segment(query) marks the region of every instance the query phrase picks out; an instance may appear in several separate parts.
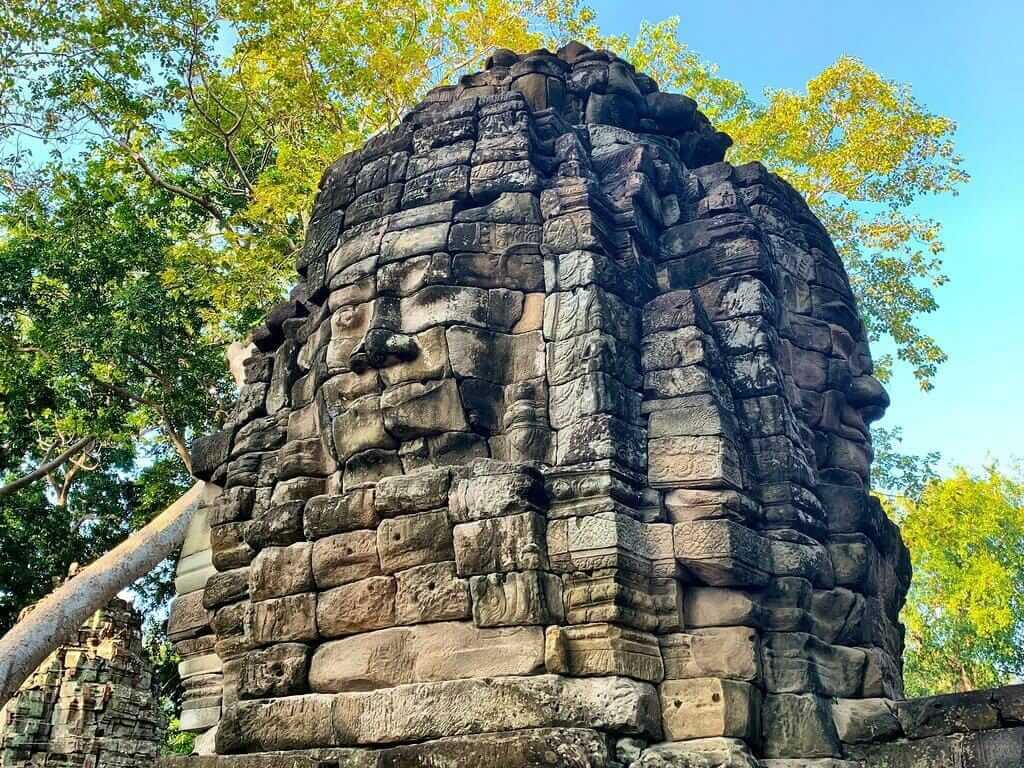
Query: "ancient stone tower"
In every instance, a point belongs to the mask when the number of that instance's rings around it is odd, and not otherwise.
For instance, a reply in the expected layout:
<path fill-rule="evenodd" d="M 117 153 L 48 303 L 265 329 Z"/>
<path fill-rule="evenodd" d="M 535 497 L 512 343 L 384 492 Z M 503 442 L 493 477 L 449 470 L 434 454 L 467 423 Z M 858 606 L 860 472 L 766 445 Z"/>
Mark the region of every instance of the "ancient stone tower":
<path fill-rule="evenodd" d="M 81 627 L 76 640 L 57 649 L 41 665 L 0 712 L 0 767 L 5 768 L 149 768 L 158 754 L 163 735 L 156 693 L 143 653 L 140 615 L 124 601 L 116 598 Z"/>
<path fill-rule="evenodd" d="M 195 472 L 225 489 L 202 516 L 210 525 L 208 543 L 190 549 L 171 626 L 192 669 L 189 715 L 227 765 L 456 766 L 610 768 L 614 766 L 855 766 L 871 741 L 928 736 L 939 716 L 900 710 L 902 631 L 897 619 L 910 579 L 907 551 L 868 488 L 872 452 L 868 427 L 887 407 L 843 266 L 827 233 L 794 189 L 762 166 L 722 162 L 729 143 L 686 96 L 659 92 L 654 82 L 614 55 L 572 44 L 557 52 L 494 53 L 484 71 L 434 91 L 395 128 L 330 166 L 323 178 L 298 266 L 302 282 L 255 333 L 238 406 L 223 430 L 198 442 Z M 1013 717 L 1003 706 L 990 729 Z"/>

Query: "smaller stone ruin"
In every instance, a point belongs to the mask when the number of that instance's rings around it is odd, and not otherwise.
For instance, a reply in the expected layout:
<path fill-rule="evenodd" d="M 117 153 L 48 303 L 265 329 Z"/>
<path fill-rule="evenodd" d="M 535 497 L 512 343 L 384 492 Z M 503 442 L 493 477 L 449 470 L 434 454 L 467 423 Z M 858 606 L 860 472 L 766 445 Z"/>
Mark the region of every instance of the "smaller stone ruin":
<path fill-rule="evenodd" d="M 80 628 L 76 639 L 51 653 L 0 712 L 0 765 L 4 768 L 132 768 L 152 765 L 158 754 L 163 735 L 152 673 L 144 659 L 140 615 L 125 601 L 115 597 Z"/>

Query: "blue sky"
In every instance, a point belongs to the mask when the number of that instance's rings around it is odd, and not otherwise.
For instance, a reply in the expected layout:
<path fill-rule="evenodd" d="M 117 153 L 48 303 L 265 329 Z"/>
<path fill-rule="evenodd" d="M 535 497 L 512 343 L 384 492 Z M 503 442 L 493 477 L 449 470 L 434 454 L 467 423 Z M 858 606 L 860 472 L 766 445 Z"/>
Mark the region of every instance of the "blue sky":
<path fill-rule="evenodd" d="M 1024 4 L 998 0 L 978 3 L 860 0 L 856 3 L 784 0 L 762 3 L 723 0 L 713 3 L 687 3 L 652 0 L 637 4 L 602 0 L 591 3 L 605 32 L 635 32 L 641 19 L 658 20 L 671 15 L 681 16 L 680 37 L 696 51 L 720 66 L 721 75 L 741 82 L 753 94 L 769 87 L 798 89 L 842 53 L 857 56 L 886 77 L 911 84 L 916 98 L 931 110 L 958 122 L 957 145 L 972 180 L 957 197 L 925 199 L 916 210 L 943 221 L 946 271 L 952 280 L 938 291 L 939 310 L 922 323 L 949 355 L 930 393 L 921 393 L 908 369 L 899 369 L 888 386 L 893 403 L 882 425 L 903 427 L 905 452 L 941 451 L 944 470 L 957 463 L 977 469 L 994 458 L 1004 464 L 1024 456 L 1024 409 L 1019 399 L 1024 383 L 1024 175 Z"/>

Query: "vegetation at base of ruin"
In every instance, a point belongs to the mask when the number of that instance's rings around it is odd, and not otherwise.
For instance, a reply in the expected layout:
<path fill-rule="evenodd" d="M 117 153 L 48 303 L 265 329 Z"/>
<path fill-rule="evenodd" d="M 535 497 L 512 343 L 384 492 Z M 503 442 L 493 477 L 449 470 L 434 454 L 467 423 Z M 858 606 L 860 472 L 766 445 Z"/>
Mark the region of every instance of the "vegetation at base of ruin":
<path fill-rule="evenodd" d="M 939 224 L 914 215 L 914 203 L 927 194 L 952 194 L 967 179 L 953 145 L 954 124 L 915 101 L 909 87 L 886 79 L 855 58 L 841 57 L 798 91 L 752 95 L 678 40 L 678 19 L 643 24 L 636 37 L 603 36 L 595 14 L 576 0 L 311 0 L 149 0 L 7 0 L 0 8 L 0 479 L 0 632 L 10 626 L 22 606 L 42 595 L 72 560 L 89 560 L 145 521 L 187 487 L 187 443 L 217 425 L 230 401 L 232 389 L 221 349 L 244 334 L 288 288 L 320 174 L 329 162 L 395 122 L 429 87 L 479 67 L 495 46 L 526 50 L 574 38 L 618 51 L 669 90 L 687 92 L 735 141 L 730 161 L 762 160 L 797 186 L 835 236 L 872 336 L 889 339 L 925 389 L 931 386 L 945 355 L 918 322 L 937 307 L 933 290 L 944 282 Z M 158 600 L 169 581 L 154 577 L 147 599 Z M 914 471 L 893 454 L 893 472 Z M 895 362 L 884 358 L 877 363 L 883 378 Z"/>
<path fill-rule="evenodd" d="M 907 630 L 904 674 L 908 697 L 1002 685 L 1024 677 L 1024 479 L 1019 466 L 1008 472 L 994 466 L 977 475 L 959 467 L 950 477 L 929 480 L 918 498 L 901 496 L 890 503 L 890 512 L 900 525 L 912 559 L 914 574 L 907 605 L 902 615 Z"/>
<path fill-rule="evenodd" d="M 170 718 L 168 726 L 167 733 L 162 751 L 163 755 L 191 755 L 194 749 L 195 737 L 193 733 L 180 730 L 180 721 L 176 718 Z"/>

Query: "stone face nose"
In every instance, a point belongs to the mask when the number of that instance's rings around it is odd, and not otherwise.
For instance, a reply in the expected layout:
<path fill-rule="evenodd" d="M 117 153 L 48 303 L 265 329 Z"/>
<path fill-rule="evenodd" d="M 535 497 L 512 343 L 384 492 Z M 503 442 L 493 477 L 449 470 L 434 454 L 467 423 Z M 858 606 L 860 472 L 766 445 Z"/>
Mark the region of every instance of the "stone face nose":
<path fill-rule="evenodd" d="M 847 397 L 851 405 L 860 410 L 866 423 L 871 423 L 881 419 L 890 403 L 890 399 L 884 387 L 873 375 L 861 375 L 852 379 Z"/>
<path fill-rule="evenodd" d="M 353 371 L 360 373 L 370 368 L 379 369 L 415 359 L 420 350 L 414 338 L 408 335 L 384 329 L 370 329 L 350 354 L 350 365 Z"/>

